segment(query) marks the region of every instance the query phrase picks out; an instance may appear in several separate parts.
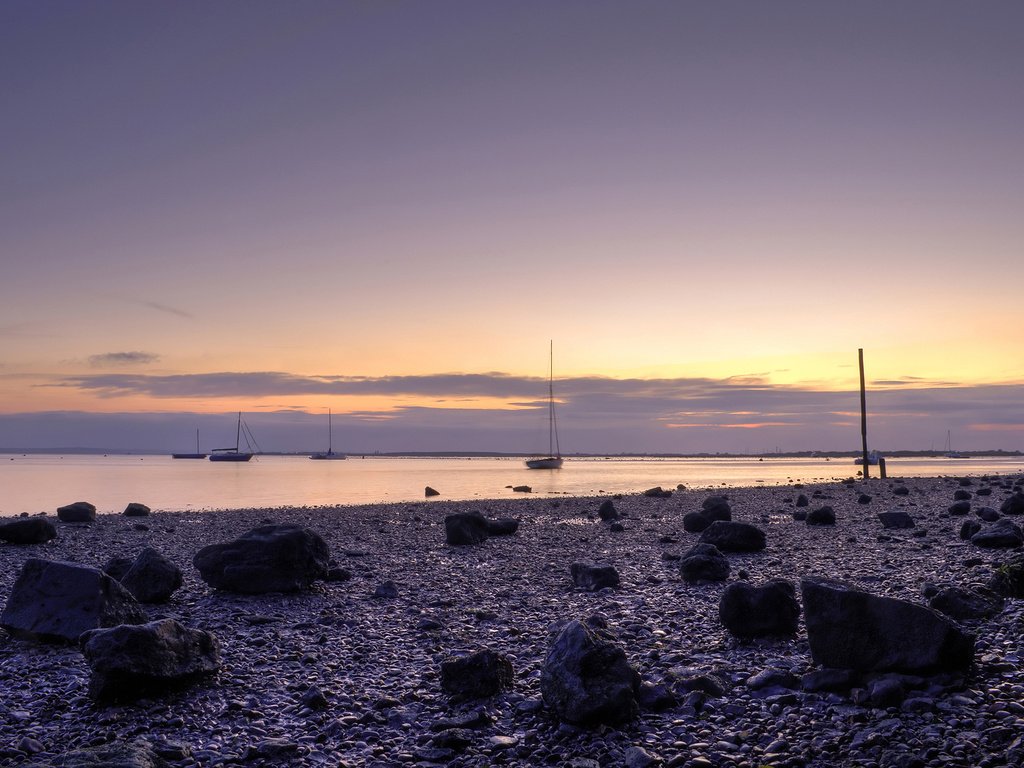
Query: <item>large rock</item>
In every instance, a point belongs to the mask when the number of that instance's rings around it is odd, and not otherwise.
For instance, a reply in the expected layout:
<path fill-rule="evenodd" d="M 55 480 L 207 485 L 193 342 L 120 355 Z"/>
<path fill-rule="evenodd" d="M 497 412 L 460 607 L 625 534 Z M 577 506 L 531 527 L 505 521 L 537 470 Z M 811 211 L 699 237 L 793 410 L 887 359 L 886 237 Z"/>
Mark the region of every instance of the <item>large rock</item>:
<path fill-rule="evenodd" d="M 942 589 L 930 599 L 929 606 L 957 621 L 977 621 L 993 617 L 1001 612 L 1004 606 L 1004 601 L 1001 596 L 985 588 L 966 589 L 954 586 Z"/>
<path fill-rule="evenodd" d="M 57 509 L 58 519 L 62 522 L 93 522 L 96 518 L 96 507 L 89 502 L 79 501 L 68 505 L 62 506 Z"/>
<path fill-rule="evenodd" d="M 574 583 L 577 587 L 586 591 L 596 591 L 606 588 L 618 588 L 620 584 L 620 576 L 613 565 L 593 565 L 582 563 L 573 563 L 570 567 L 571 575 Z"/>
<path fill-rule="evenodd" d="M 84 631 L 123 624 L 137 624 L 147 621 L 146 614 L 131 594 L 115 580 L 101 570 L 68 562 L 29 558 L 24 564 L 13 586 L 0 619 L 0 626 L 17 636 L 33 640 L 75 642 Z"/>
<path fill-rule="evenodd" d="M 879 512 L 877 516 L 882 525 L 886 529 L 907 529 L 914 528 L 915 524 L 913 519 L 908 513 L 901 511 L 889 511 L 887 512 Z"/>
<path fill-rule="evenodd" d="M 629 664 L 623 651 L 603 632 L 591 628 L 579 621 L 572 620 L 560 631 L 549 648 L 542 668 L 540 686 L 544 702 L 561 720 L 582 726 L 619 725 L 627 723 L 636 717 L 639 711 L 640 676 Z"/>
<path fill-rule="evenodd" d="M 170 768 L 171 764 L 157 754 L 153 746 L 142 739 L 131 741 L 119 741 L 92 747 L 79 747 L 63 753 L 55 761 L 51 758 L 21 764 L 23 768 Z"/>
<path fill-rule="evenodd" d="M 713 545 L 723 552 L 754 552 L 763 550 L 766 545 L 766 534 L 756 526 L 746 523 L 719 520 L 714 522 L 701 534 L 700 542 Z"/>
<path fill-rule="evenodd" d="M 720 495 L 715 495 L 707 498 L 702 502 L 702 507 L 701 514 L 705 516 L 709 521 L 713 522 L 719 520 L 728 521 L 732 519 L 732 512 L 726 496 Z"/>
<path fill-rule="evenodd" d="M 487 520 L 478 512 L 452 514 L 445 517 L 444 521 L 447 544 L 455 546 L 471 545 L 480 543 L 486 540 L 489 535 Z"/>
<path fill-rule="evenodd" d="M 19 545 L 31 545 L 45 543 L 57 537 L 56 527 L 46 517 L 36 516 L 27 518 L 22 518 L 0 525 L 0 540 Z"/>
<path fill-rule="evenodd" d="M 754 586 L 742 581 L 732 583 L 725 588 L 720 599 L 719 617 L 723 625 L 735 636 L 744 638 L 792 635 L 796 633 L 801 608 L 795 596 L 795 586 L 790 582 L 783 580 L 772 580 L 761 586 Z"/>
<path fill-rule="evenodd" d="M 493 536 L 509 536 L 513 535 L 517 532 L 519 525 L 519 520 L 512 518 L 498 518 L 496 519 L 486 519 L 486 526 L 488 535 Z"/>
<path fill-rule="evenodd" d="M 464 700 L 490 697 L 510 688 L 513 680 L 513 666 L 508 657 L 491 649 L 484 649 L 467 656 L 451 657 L 441 662 L 441 683 L 443 691 L 455 699 Z"/>
<path fill-rule="evenodd" d="M 126 507 L 122 514 L 126 516 L 136 517 L 149 516 L 151 511 L 150 507 L 144 504 L 137 502 L 131 502 Z"/>
<path fill-rule="evenodd" d="M 806 627 L 813 661 L 825 667 L 854 670 L 864 672 L 895 671 L 913 674 L 948 671 L 963 671 L 971 664 L 975 641 L 954 623 L 932 609 L 902 600 L 869 594 L 839 581 L 814 577 L 801 580 Z"/>
<path fill-rule="evenodd" d="M 293 592 L 308 588 L 315 580 L 327 578 L 329 568 L 329 548 L 325 541 L 312 530 L 295 524 L 272 524 L 255 528 L 234 541 L 206 546 L 195 555 L 193 562 L 204 581 L 214 588 L 240 593 L 257 594 L 272 592 Z"/>
<path fill-rule="evenodd" d="M 982 548 L 1014 548 L 1024 544 L 1024 533 L 1020 527 L 1007 518 L 1003 518 L 973 534 L 970 538 L 971 543 Z"/>
<path fill-rule="evenodd" d="M 605 522 L 611 522 L 619 519 L 620 516 L 611 499 L 605 499 L 599 507 L 598 514 L 601 520 Z"/>
<path fill-rule="evenodd" d="M 1019 515 L 1024 514 L 1024 494 L 1017 492 L 1005 499 L 1000 506 L 1000 513 L 1008 515 Z"/>
<path fill-rule="evenodd" d="M 88 632 L 81 637 L 83 653 L 91 669 L 89 695 L 96 700 L 131 700 L 176 689 L 216 672 L 220 667 L 219 642 L 210 632 L 186 628 L 171 618 L 137 626 L 125 625 Z"/>
<path fill-rule="evenodd" d="M 139 555 L 125 574 L 120 579 L 122 585 L 141 603 L 157 603 L 166 602 L 183 583 L 183 575 L 180 569 L 172 562 L 152 548 L 146 548 Z"/>
<path fill-rule="evenodd" d="M 680 564 L 680 574 L 686 582 L 692 583 L 722 581 L 729 577 L 730 566 L 728 560 L 718 548 L 710 544 L 698 543 L 683 555 Z"/>
<path fill-rule="evenodd" d="M 704 531 L 711 525 L 712 521 L 701 512 L 689 512 L 683 516 L 683 527 L 686 532 L 697 533 Z"/>
<path fill-rule="evenodd" d="M 836 516 L 833 508 L 827 504 L 821 507 L 813 510 L 808 513 L 806 519 L 806 524 L 810 526 L 828 526 L 835 525 L 836 521 Z"/>

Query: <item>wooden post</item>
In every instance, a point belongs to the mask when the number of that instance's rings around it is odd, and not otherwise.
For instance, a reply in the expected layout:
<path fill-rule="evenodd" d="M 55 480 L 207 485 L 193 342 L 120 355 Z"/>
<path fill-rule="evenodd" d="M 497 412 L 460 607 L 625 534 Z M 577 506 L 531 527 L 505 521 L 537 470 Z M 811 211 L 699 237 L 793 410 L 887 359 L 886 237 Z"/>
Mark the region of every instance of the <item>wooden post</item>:
<path fill-rule="evenodd" d="M 887 477 L 885 458 L 880 456 L 878 461 L 879 469 L 879 475 L 881 479 L 886 479 Z"/>
<path fill-rule="evenodd" d="M 862 442 L 863 474 L 864 479 L 868 479 L 869 475 L 868 449 L 867 444 L 867 435 L 866 401 L 863 350 L 862 348 L 858 350 L 860 377 L 861 426 Z"/>

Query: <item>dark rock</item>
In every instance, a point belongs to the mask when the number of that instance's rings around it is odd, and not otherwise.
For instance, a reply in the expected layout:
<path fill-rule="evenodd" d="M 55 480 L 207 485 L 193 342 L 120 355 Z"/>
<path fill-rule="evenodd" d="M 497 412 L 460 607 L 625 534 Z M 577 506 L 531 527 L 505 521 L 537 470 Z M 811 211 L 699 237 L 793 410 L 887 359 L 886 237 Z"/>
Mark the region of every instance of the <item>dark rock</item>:
<path fill-rule="evenodd" d="M 992 494 L 992 487 L 984 487 L 978 488 L 975 492 L 977 496 L 988 496 Z"/>
<path fill-rule="evenodd" d="M 183 583 L 183 574 L 175 564 L 152 548 L 146 548 L 137 557 L 130 568 L 119 581 L 140 603 L 165 603 Z"/>
<path fill-rule="evenodd" d="M 512 488 L 513 492 L 524 493 L 532 493 L 532 488 L 527 485 L 519 485 Z"/>
<path fill-rule="evenodd" d="M 797 497 L 795 505 L 797 507 L 805 507 L 809 505 L 809 500 L 806 495 L 801 493 Z"/>
<path fill-rule="evenodd" d="M 871 503 L 873 497 L 865 493 L 861 493 L 858 498 L 858 503 L 864 505 Z"/>
<path fill-rule="evenodd" d="M 270 524 L 253 529 L 234 541 L 203 547 L 194 558 L 193 563 L 206 583 L 215 588 L 245 594 L 259 594 L 271 592 L 294 592 L 308 588 L 314 581 L 327 577 L 330 557 L 328 545 L 320 536 L 310 529 L 294 524 Z"/>
<path fill-rule="evenodd" d="M 572 620 L 560 631 L 549 648 L 541 673 L 540 686 L 544 702 L 561 720 L 583 726 L 620 725 L 635 719 L 639 711 L 640 676 L 629 664 L 624 653 L 603 631 L 591 628 L 579 621 Z"/>
<path fill-rule="evenodd" d="M 984 548 L 1012 548 L 1024 545 L 1024 533 L 1021 528 L 1007 518 L 1001 518 L 996 522 L 972 535 L 970 540 L 974 545 Z"/>
<path fill-rule="evenodd" d="M 605 499 L 599 507 L 598 513 L 599 517 L 602 521 L 609 522 L 619 519 L 620 516 L 611 499 Z"/>
<path fill-rule="evenodd" d="M 766 545 L 766 534 L 761 530 L 752 524 L 730 521 L 714 521 L 701 535 L 699 542 L 713 545 L 723 552 L 754 552 L 763 550 Z"/>
<path fill-rule="evenodd" d="M 134 557 L 114 556 L 107 561 L 101 569 L 110 576 L 120 581 L 131 568 L 135 561 Z"/>
<path fill-rule="evenodd" d="M 669 687 L 663 684 L 658 684 L 645 681 L 641 684 L 638 696 L 638 701 L 640 708 L 646 711 L 660 712 L 674 707 L 678 704 L 678 700 Z"/>
<path fill-rule="evenodd" d="M 57 508 L 58 518 L 61 522 L 93 522 L 96 518 L 96 507 L 90 503 L 83 501 L 79 501 Z"/>
<path fill-rule="evenodd" d="M 1024 514 L 1024 494 L 1017 492 L 1003 501 L 1000 507 L 1000 512 L 1005 515 L 1019 515 Z"/>
<path fill-rule="evenodd" d="M 792 516 L 793 520 L 799 522 L 806 521 L 808 514 L 807 509 L 799 509 L 793 511 Z"/>
<path fill-rule="evenodd" d="M 425 486 L 425 497 L 431 497 L 440 495 L 440 492 L 429 486 Z"/>
<path fill-rule="evenodd" d="M 444 520 L 446 535 L 446 544 L 456 546 L 473 545 L 485 541 L 489 535 L 487 520 L 478 512 L 470 512 L 466 513 L 457 513 L 446 516 Z"/>
<path fill-rule="evenodd" d="M 0 539 L 16 545 L 31 545 L 45 543 L 57 537 L 56 527 L 47 518 L 40 516 L 20 519 L 0 525 Z"/>
<path fill-rule="evenodd" d="M 977 520 L 966 520 L 961 526 L 959 533 L 959 537 L 964 540 L 968 540 L 981 530 L 982 526 Z"/>
<path fill-rule="evenodd" d="M 957 621 L 977 621 L 993 617 L 1003 610 L 1004 601 L 1002 597 L 987 590 L 969 590 L 956 587 L 949 587 L 940 590 L 929 602 L 929 606 Z"/>
<path fill-rule="evenodd" d="M 949 515 L 954 516 L 961 516 L 969 514 L 971 506 L 969 501 L 959 501 L 950 506 L 948 510 Z"/>
<path fill-rule="evenodd" d="M 75 642 L 84 631 L 121 624 L 137 624 L 147 621 L 145 612 L 128 591 L 114 579 L 98 569 L 67 562 L 28 558 L 14 584 L 0 619 L 0 626 L 16 636 L 37 640 Z"/>
<path fill-rule="evenodd" d="M 909 529 L 915 526 L 914 520 L 908 513 L 899 511 L 897 512 L 881 512 L 876 514 L 884 529 Z"/>
<path fill-rule="evenodd" d="M 960 671 L 971 665 L 975 640 L 946 617 L 926 607 L 902 600 L 869 594 L 841 582 L 823 578 L 804 578 L 801 583 L 808 639 L 813 660 L 822 666 L 867 671 L 899 671 L 913 673 L 935 671 Z"/>
<path fill-rule="evenodd" d="M 501 518 L 497 519 L 489 519 L 485 520 L 487 533 L 491 536 L 510 536 L 517 532 L 519 525 L 519 521 L 511 518 Z"/>
<path fill-rule="evenodd" d="M 99 746 L 75 748 L 60 755 L 55 763 L 52 759 L 24 764 L 24 768 L 169 768 L 170 764 L 156 752 L 152 746 L 143 740 L 130 741 L 117 741 Z"/>
<path fill-rule="evenodd" d="M 128 701 L 177 689 L 216 672 L 220 667 L 219 644 L 216 638 L 208 632 L 186 628 L 171 618 L 136 626 L 127 625 L 89 631 L 81 637 L 82 651 L 92 670 L 89 688 L 90 697 L 100 701 Z"/>
<path fill-rule="evenodd" d="M 709 544 L 698 543 L 684 555 L 680 564 L 680 574 L 684 580 L 690 583 L 722 581 L 728 578 L 730 567 L 728 560 L 718 548 Z"/>
<path fill-rule="evenodd" d="M 972 498 L 973 494 L 969 491 L 963 489 L 959 489 L 954 492 L 953 498 L 955 501 L 968 500 Z"/>
<path fill-rule="evenodd" d="M 451 657 L 441 662 L 441 684 L 444 692 L 455 699 L 464 700 L 490 697 L 512 687 L 513 667 L 508 657 L 491 649 L 484 649 L 467 656 Z"/>
<path fill-rule="evenodd" d="M 673 491 L 663 489 L 659 486 L 645 490 L 642 494 L 647 497 L 660 498 L 666 498 L 671 497 Z"/>
<path fill-rule="evenodd" d="M 341 567 L 330 567 L 325 580 L 329 582 L 339 583 L 348 581 L 353 578 L 353 573 L 348 569 Z"/>
<path fill-rule="evenodd" d="M 583 563 L 573 563 L 570 567 L 572 578 L 577 587 L 586 591 L 596 591 L 606 588 L 618 588 L 620 584 L 620 577 L 614 566 L 608 565 L 591 565 Z"/>
<path fill-rule="evenodd" d="M 614 522 L 609 525 L 609 531 L 619 533 L 624 531 L 625 529 L 623 525 L 617 522 Z"/>
<path fill-rule="evenodd" d="M 976 509 L 975 514 L 982 520 L 988 522 L 994 522 L 1000 519 L 1000 514 L 994 509 L 990 507 L 984 506 Z"/>
<path fill-rule="evenodd" d="M 772 580 L 761 586 L 754 586 L 742 581 L 729 584 L 722 593 L 719 606 L 719 619 L 729 632 L 738 637 L 745 638 L 791 635 L 796 633 L 801 609 L 795 595 L 795 586 L 786 580 Z"/>
<path fill-rule="evenodd" d="M 727 497 L 720 495 L 707 497 L 702 503 L 702 508 L 701 512 L 709 521 L 713 522 L 719 520 L 728 521 L 732 519 L 732 511 L 729 503 Z"/>
<path fill-rule="evenodd" d="M 905 486 L 896 486 L 892 491 L 894 495 L 900 496 L 904 496 L 909 495 L 909 489 Z"/>
<path fill-rule="evenodd" d="M 897 676 L 883 676 L 872 680 L 868 684 L 868 700 L 873 707 L 882 709 L 890 707 L 898 707 L 906 697 L 906 689 L 902 680 Z"/>
<path fill-rule="evenodd" d="M 712 521 L 701 512 L 690 512 L 683 516 L 683 527 L 685 531 L 693 533 L 698 533 L 703 531 L 710 526 Z"/>
<path fill-rule="evenodd" d="M 766 668 L 748 678 L 745 682 L 746 686 L 752 690 L 761 690 L 767 688 L 777 688 L 796 689 L 800 684 L 799 678 L 791 671 L 779 668 Z"/>
<path fill-rule="evenodd" d="M 801 688 L 807 692 L 847 692 L 858 682 L 858 676 L 853 670 L 837 668 L 826 668 L 805 673 L 801 679 Z"/>
<path fill-rule="evenodd" d="M 136 502 L 132 502 L 128 504 L 123 512 L 123 515 L 135 517 L 148 516 L 150 515 L 151 509 L 144 504 Z"/>
<path fill-rule="evenodd" d="M 399 591 L 397 585 L 391 580 L 387 580 L 376 586 L 373 595 L 375 598 L 388 599 L 396 599 L 399 595 Z"/>
<path fill-rule="evenodd" d="M 818 526 L 834 525 L 836 522 L 835 512 L 831 506 L 826 505 L 813 510 L 808 513 L 806 521 L 807 525 Z"/>

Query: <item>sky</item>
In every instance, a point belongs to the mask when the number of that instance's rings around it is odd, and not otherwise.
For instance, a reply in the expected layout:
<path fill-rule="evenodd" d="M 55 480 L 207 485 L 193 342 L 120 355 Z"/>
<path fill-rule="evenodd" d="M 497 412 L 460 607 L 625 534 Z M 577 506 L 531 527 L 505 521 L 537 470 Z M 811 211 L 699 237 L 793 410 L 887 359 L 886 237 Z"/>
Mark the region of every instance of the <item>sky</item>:
<path fill-rule="evenodd" d="M 601 0 L 375 2 L 101 2 L 9 0 L 0 5 L 0 142 L 0 449 L 187 450 L 200 426 L 211 444 L 228 442 L 241 410 L 267 450 L 320 450 L 331 409 L 336 449 L 546 451 L 549 344 L 553 344 L 555 389 L 563 451 L 598 453 L 859 449 L 858 349 L 865 349 L 871 445 L 892 449 L 957 449 L 1024 449 L 1024 99 L 1024 4 L 1017 2 L 608 2 Z"/>

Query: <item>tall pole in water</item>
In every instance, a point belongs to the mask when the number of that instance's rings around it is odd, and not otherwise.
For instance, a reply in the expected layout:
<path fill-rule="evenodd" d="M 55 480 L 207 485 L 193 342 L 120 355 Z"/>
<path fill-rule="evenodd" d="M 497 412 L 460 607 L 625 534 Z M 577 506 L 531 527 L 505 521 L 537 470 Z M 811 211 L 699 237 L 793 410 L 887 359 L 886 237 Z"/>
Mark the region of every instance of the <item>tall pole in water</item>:
<path fill-rule="evenodd" d="M 867 437 L 866 398 L 863 350 L 861 347 L 858 351 L 860 378 L 861 427 L 862 441 L 863 476 L 866 480 L 869 476 Z"/>

